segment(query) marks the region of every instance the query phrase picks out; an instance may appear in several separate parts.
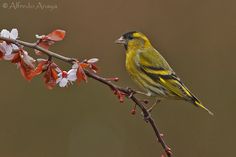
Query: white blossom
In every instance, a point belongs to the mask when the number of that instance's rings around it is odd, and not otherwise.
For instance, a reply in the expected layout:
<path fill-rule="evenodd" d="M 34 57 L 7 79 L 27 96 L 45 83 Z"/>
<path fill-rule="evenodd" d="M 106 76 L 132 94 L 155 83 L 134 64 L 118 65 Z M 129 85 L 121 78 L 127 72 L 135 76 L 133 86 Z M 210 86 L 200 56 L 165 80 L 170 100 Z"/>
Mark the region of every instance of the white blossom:
<path fill-rule="evenodd" d="M 2 49 L 4 54 L 4 58 L 6 58 L 6 60 L 7 60 L 13 56 L 11 55 L 13 51 L 15 51 L 19 50 L 18 46 L 14 44 L 10 43 L 9 45 L 7 42 L 3 41 L 1 44 L 0 42 L 1 48 Z M 4 29 L 0 32 L 0 36 L 3 37 L 12 39 L 16 40 L 18 37 L 18 30 L 16 29 L 12 29 L 10 33 L 8 30 Z"/>
<path fill-rule="evenodd" d="M 8 30 L 4 29 L 1 31 L 0 35 L 3 37 L 7 38 L 14 39 L 14 40 L 18 38 L 18 30 L 14 28 L 15 29 L 12 29 L 10 33 Z"/>
<path fill-rule="evenodd" d="M 77 73 L 77 69 L 72 68 L 72 69 L 67 72 L 68 71 L 62 71 L 58 74 L 58 78 L 56 82 L 57 83 L 58 83 L 60 87 L 65 87 L 70 83 L 71 85 L 73 81 L 74 82 L 77 78 L 76 73 Z"/>

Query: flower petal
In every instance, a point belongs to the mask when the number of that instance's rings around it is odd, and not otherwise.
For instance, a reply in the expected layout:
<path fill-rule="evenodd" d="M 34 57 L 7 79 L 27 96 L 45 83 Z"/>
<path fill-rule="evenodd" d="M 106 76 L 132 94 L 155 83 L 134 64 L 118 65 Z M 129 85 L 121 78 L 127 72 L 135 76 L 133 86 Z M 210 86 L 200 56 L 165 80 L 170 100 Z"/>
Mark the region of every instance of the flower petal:
<path fill-rule="evenodd" d="M 70 73 L 71 74 L 76 73 L 77 69 L 72 69 L 67 72 L 69 76 Z"/>
<path fill-rule="evenodd" d="M 60 88 L 61 87 L 65 87 L 67 85 L 68 81 L 68 79 L 67 78 L 63 78 L 59 83 Z"/>
<path fill-rule="evenodd" d="M 24 51 L 23 50 L 22 59 L 26 65 L 27 65 L 31 68 L 34 69 L 35 67 L 34 62 L 35 64 L 35 59 L 33 59 L 30 55 L 29 57 L 28 52 Z"/>
<path fill-rule="evenodd" d="M 2 58 L 4 58 L 4 60 L 9 60 L 7 61 L 13 60 L 13 59 L 15 56 L 15 54 L 9 54 L 11 55 L 6 55 Z"/>
<path fill-rule="evenodd" d="M 13 44 L 11 44 L 13 51 L 15 51 L 19 50 L 19 47 L 17 45 Z"/>
<path fill-rule="evenodd" d="M 59 83 L 62 79 L 62 77 L 58 77 L 58 80 L 57 78 L 56 83 Z"/>
<path fill-rule="evenodd" d="M 18 30 L 14 28 L 14 29 L 11 30 L 10 37 L 12 39 L 17 39 L 18 35 Z"/>
<path fill-rule="evenodd" d="M 10 32 L 8 30 L 4 29 L 3 29 L 0 34 L 2 37 L 9 38 L 10 36 Z"/>
<path fill-rule="evenodd" d="M 12 51 L 12 46 L 10 45 L 6 45 L 5 50 L 6 51 L 5 55 L 11 55 Z"/>
<path fill-rule="evenodd" d="M 5 54 L 5 46 L 4 48 L 3 43 L 1 43 L 0 46 L 0 52 L 3 54 Z"/>
<path fill-rule="evenodd" d="M 67 79 L 70 81 L 75 81 L 77 78 L 77 74 L 76 76 L 77 70 L 76 69 L 72 69 L 68 71 L 68 74 Z"/>
<path fill-rule="evenodd" d="M 72 66 L 72 69 L 77 69 L 79 67 L 78 63 L 74 63 Z"/>

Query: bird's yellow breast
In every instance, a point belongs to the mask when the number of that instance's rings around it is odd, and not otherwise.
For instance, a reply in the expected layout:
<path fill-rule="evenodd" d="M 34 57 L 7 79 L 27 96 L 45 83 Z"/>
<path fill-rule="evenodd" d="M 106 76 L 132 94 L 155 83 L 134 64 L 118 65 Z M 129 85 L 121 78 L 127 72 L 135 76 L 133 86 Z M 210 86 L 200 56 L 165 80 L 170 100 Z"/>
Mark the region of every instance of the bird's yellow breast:
<path fill-rule="evenodd" d="M 143 87 L 142 80 L 143 80 L 138 68 L 139 68 L 136 62 L 137 62 L 138 54 L 136 53 L 139 53 L 135 50 L 128 50 L 126 54 L 126 68 L 132 79 L 138 84 L 142 87 Z"/>
<path fill-rule="evenodd" d="M 129 73 L 132 77 L 135 75 L 136 75 L 137 67 L 136 63 L 135 62 L 136 55 L 136 51 L 130 50 L 131 51 L 127 51 L 126 56 L 126 68 Z"/>

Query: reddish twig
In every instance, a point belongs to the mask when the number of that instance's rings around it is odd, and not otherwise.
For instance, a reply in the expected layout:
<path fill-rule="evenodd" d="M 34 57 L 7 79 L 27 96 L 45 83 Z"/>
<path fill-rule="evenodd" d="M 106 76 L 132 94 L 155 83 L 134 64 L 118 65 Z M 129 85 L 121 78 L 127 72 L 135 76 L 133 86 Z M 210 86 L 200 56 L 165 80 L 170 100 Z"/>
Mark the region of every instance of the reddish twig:
<path fill-rule="evenodd" d="M 142 111 L 144 118 L 145 121 L 150 124 L 156 135 L 157 139 L 165 151 L 165 152 L 168 157 L 172 157 L 172 153 L 170 148 L 168 147 L 163 138 L 154 120 L 151 116 L 151 115 L 145 107 L 145 105 L 135 97 L 135 91 L 129 88 L 123 88 L 118 86 L 113 83 L 111 79 L 104 78 L 94 73 L 87 70 L 84 70 L 86 75 L 91 78 L 100 82 L 110 87 L 112 90 L 117 92 L 118 91 L 123 93 L 121 94 L 125 94 L 127 98 L 131 99 Z M 0 37 L 0 39 L 9 43 L 13 43 L 21 47 L 23 46 L 37 50 L 45 54 L 51 58 L 56 58 L 60 60 L 70 64 L 75 64 L 73 63 L 78 62 L 77 59 L 73 58 L 66 57 L 59 54 L 43 48 L 39 46 L 37 42 L 33 43 L 31 43 L 19 40 L 16 40 L 8 38 Z"/>

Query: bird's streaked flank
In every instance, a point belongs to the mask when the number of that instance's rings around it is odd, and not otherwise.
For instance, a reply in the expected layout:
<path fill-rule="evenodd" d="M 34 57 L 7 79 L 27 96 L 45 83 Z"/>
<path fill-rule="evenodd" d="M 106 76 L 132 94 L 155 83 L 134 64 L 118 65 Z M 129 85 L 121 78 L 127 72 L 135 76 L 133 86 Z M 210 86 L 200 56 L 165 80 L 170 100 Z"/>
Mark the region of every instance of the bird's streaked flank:
<path fill-rule="evenodd" d="M 134 31 L 126 33 L 119 38 L 116 42 L 125 46 L 126 52 L 126 68 L 132 79 L 137 83 L 144 89 L 147 91 L 146 95 L 151 96 L 155 96 L 158 100 L 169 99 L 185 100 L 207 111 L 210 115 L 214 115 L 211 111 L 204 106 L 202 104 L 187 88 L 181 81 L 164 58 L 162 56 L 151 44 L 147 37 L 143 33 Z"/>

